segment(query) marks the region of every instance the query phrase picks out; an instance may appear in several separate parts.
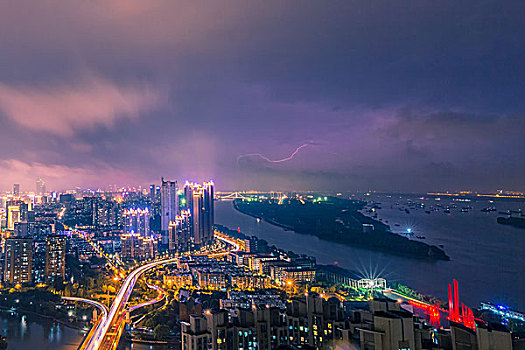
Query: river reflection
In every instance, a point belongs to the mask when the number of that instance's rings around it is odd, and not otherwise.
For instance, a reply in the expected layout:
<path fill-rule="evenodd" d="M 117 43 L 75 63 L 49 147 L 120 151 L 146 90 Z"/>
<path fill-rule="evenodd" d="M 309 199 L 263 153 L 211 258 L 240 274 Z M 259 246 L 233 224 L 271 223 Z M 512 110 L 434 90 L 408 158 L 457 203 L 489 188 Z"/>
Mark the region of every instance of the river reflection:
<path fill-rule="evenodd" d="M 11 311 L 0 310 L 0 333 L 7 337 L 8 345 L 8 350 L 33 350 L 40 349 L 45 350 L 49 349 L 64 350 L 72 350 L 77 348 L 83 338 L 83 334 L 81 331 L 67 327 L 59 323 L 34 315 L 28 315 Z"/>

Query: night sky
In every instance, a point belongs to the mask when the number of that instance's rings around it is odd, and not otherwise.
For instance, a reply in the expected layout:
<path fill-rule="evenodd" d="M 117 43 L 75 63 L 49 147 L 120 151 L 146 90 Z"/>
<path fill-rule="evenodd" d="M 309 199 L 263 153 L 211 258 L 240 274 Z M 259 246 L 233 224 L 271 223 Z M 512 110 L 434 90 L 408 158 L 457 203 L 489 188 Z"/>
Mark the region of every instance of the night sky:
<path fill-rule="evenodd" d="M 132 0 L 32 1 L 0 1 L 0 190 L 12 189 L 12 183 L 20 183 L 23 191 L 33 191 L 36 176 L 46 180 L 48 189 L 60 190 L 76 186 L 141 185 L 159 181 L 161 176 L 172 179 L 215 180 L 219 189 L 339 190 L 425 191 L 470 189 L 489 192 L 500 188 L 525 191 L 525 1 L 217 1 Z"/>

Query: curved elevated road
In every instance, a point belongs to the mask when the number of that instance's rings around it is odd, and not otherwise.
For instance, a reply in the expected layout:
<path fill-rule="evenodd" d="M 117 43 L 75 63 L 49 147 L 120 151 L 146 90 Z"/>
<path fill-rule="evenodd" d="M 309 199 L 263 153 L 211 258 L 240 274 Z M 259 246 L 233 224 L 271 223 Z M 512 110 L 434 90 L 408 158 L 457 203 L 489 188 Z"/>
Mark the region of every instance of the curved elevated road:
<path fill-rule="evenodd" d="M 113 350 L 117 347 L 122 331 L 127 311 L 126 306 L 135 284 L 140 275 L 152 268 L 159 265 L 175 262 L 180 256 L 171 258 L 150 262 L 143 265 L 132 271 L 126 278 L 112 304 L 106 319 L 98 324 L 83 342 L 86 345 L 81 349 L 92 350 L 104 350 L 109 349 Z M 215 237 L 233 246 L 233 251 L 237 251 L 241 249 L 240 245 L 234 240 L 221 234 L 216 233 Z"/>
<path fill-rule="evenodd" d="M 62 299 L 65 300 L 70 301 L 81 302 L 89 304 L 96 307 L 102 312 L 102 316 L 103 318 L 107 318 L 107 307 L 101 303 L 93 300 L 77 297 L 67 297 L 63 296 Z"/>
<path fill-rule="evenodd" d="M 85 349 L 86 345 L 86 340 L 90 338 L 95 331 L 107 320 L 108 310 L 106 306 L 96 301 L 88 299 L 76 297 L 62 297 L 63 300 L 78 302 L 86 303 L 96 307 L 101 311 L 101 315 L 96 322 L 84 339 L 78 349 L 81 350 Z"/>
<path fill-rule="evenodd" d="M 146 271 L 158 265 L 169 263 L 176 261 L 177 257 L 168 259 L 151 262 L 144 265 L 134 270 L 127 276 L 110 308 L 108 316 L 93 333 L 89 339 L 86 339 L 86 345 L 85 349 L 91 350 L 106 349 L 112 349 L 114 345 L 115 339 L 118 343 L 119 336 L 113 338 L 113 335 L 117 335 L 121 331 L 119 329 L 124 318 L 125 308 L 131 294 L 134 286 L 139 276 Z"/>
<path fill-rule="evenodd" d="M 153 299 L 137 305 L 130 307 L 129 310 L 130 312 L 143 307 L 157 303 L 161 301 L 165 298 L 165 291 L 159 287 L 155 286 L 156 285 L 147 284 L 148 287 L 154 290 L 158 293 L 156 298 Z"/>

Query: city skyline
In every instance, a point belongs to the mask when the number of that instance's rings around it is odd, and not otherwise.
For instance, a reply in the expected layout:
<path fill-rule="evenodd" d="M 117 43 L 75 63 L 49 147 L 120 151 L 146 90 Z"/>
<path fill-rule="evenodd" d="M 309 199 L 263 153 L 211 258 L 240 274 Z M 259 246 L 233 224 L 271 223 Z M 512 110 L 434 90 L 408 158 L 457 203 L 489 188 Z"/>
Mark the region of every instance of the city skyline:
<path fill-rule="evenodd" d="M 0 1 L 0 310 L 0 349 L 113 350 L 117 349 L 248 350 L 314 349 L 341 350 L 525 350 L 525 164 L 522 160 L 525 139 L 525 2 L 512 0 L 418 1 L 411 0 L 281 1 L 88 0 Z"/>
<path fill-rule="evenodd" d="M 0 4 L 0 44 L 4 49 L 0 61 L 0 147 L 0 190 L 10 189 L 14 183 L 33 188 L 36 177 L 43 178 L 50 189 L 105 186 L 111 184 L 134 185 L 149 184 L 165 173 L 173 178 L 214 179 L 225 189 L 334 190 L 431 191 L 469 189 L 489 192 L 501 188 L 525 191 L 521 176 L 524 170 L 519 154 L 524 145 L 523 48 L 525 4 L 517 2 L 442 2 L 438 5 L 380 2 L 376 6 L 367 2 L 337 3 L 303 2 L 301 6 L 280 2 L 251 3 L 226 1 L 208 4 L 161 1 L 102 1 L 41 4 L 27 1 Z"/>
<path fill-rule="evenodd" d="M 261 349 L 275 349 L 277 344 L 332 346 L 339 342 L 347 345 L 360 343 L 362 349 L 382 343 L 388 338 L 382 332 L 393 332 L 392 344 L 417 349 L 429 349 L 437 343 L 449 350 L 466 339 L 480 350 L 515 349 L 521 341 L 518 332 L 525 317 L 522 312 L 523 294 L 501 283 L 503 275 L 485 270 L 519 269 L 520 243 L 510 247 L 495 234 L 516 233 L 511 230 L 523 227 L 522 193 L 501 192 L 491 196 L 469 192 L 420 195 L 394 195 L 375 193 L 321 195 L 316 193 L 250 192 L 214 193 L 215 182 L 180 182 L 161 178 L 160 182 L 134 189 L 93 192 L 26 194 L 14 184 L 13 192 L 20 191 L 19 196 L 5 195 L 0 198 L 0 230 L 4 251 L 0 289 L 21 295 L 19 299 L 3 299 L 6 304 L 30 303 L 31 294 L 39 290 L 67 305 L 71 301 L 97 305 L 102 314 L 85 315 L 85 310 L 69 307 L 62 314 L 96 322 L 83 340 L 81 349 L 108 349 L 125 340 L 121 336 L 126 324 L 133 324 L 134 312 L 152 304 L 161 308 L 151 314 L 146 308 L 140 322 L 151 330 L 153 344 L 164 338 L 183 346 L 203 342 L 218 350 L 223 343 L 229 349 L 257 340 Z M 462 273 L 466 250 L 437 242 L 448 242 L 447 229 L 430 229 L 426 224 L 436 219 L 443 222 L 471 223 L 482 220 L 488 231 L 465 230 L 462 235 L 486 236 L 510 254 L 496 266 L 472 270 Z M 394 269 L 421 269 L 424 273 L 405 273 L 400 277 L 420 285 L 425 278 L 432 281 L 433 294 L 420 294 L 394 276 Z M 166 324 L 156 313 L 173 304 L 196 311 L 188 317 L 183 313 L 172 317 L 178 321 Z M 280 334 L 278 340 L 249 320 L 253 318 L 280 320 L 270 323 L 272 334 Z M 149 291 L 134 302 L 129 298 L 137 283 L 156 291 L 154 299 Z M 488 279 L 500 280 L 479 288 L 478 272 Z M 228 332 L 216 339 L 215 320 Z M 113 298 L 111 304 L 101 304 L 101 292 Z M 450 265 L 434 271 L 430 276 L 426 271 L 439 263 Z M 165 230 L 162 223 L 172 212 L 176 214 Z M 236 336 L 238 329 L 251 330 L 252 336 Z M 203 295 L 213 298 L 215 307 L 198 298 Z M 442 335 L 434 342 L 424 341 L 437 332 Z M 377 256 L 372 260 L 372 253 L 387 257 L 387 266 Z M 133 343 L 142 336 L 132 329 Z M 320 323 L 315 320 L 325 314 L 331 316 Z M 491 259 L 491 253 L 481 252 L 482 259 Z M 370 266 L 363 265 L 362 257 L 370 258 Z M 443 300 L 448 282 L 448 304 Z M 388 331 L 386 327 L 393 322 L 399 323 Z M 501 315 L 505 318 L 495 322 L 494 315 Z M 459 293 L 459 280 L 466 288 Z M 435 236 L 427 241 L 423 233 Z M 274 244 L 276 237 L 283 246 Z M 136 278 L 144 273 L 148 278 Z"/>

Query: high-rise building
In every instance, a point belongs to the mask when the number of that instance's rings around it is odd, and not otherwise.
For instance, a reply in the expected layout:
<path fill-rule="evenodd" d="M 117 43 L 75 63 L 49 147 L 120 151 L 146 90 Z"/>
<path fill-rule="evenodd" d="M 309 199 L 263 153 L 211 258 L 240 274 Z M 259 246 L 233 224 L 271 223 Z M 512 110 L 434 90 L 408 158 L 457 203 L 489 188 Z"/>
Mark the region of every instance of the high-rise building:
<path fill-rule="evenodd" d="M 95 197 L 84 197 L 79 205 L 80 213 L 79 213 L 82 217 L 80 221 L 83 225 L 96 227 L 100 229 L 109 230 L 117 229 L 121 228 L 121 205 L 116 201 L 97 196 Z"/>
<path fill-rule="evenodd" d="M 40 178 L 37 178 L 36 181 L 36 194 L 41 195 L 45 194 L 46 192 L 46 185 L 45 181 Z"/>
<path fill-rule="evenodd" d="M 196 244 L 209 244 L 213 239 L 214 213 L 214 186 L 213 182 L 206 182 L 201 185 L 187 182 L 185 185 L 184 191 L 186 206 L 191 212 L 191 221 L 192 223 L 191 232 L 193 239 Z"/>
<path fill-rule="evenodd" d="M 13 187 L 13 194 L 15 197 L 19 197 L 20 195 L 20 184 L 14 184 Z"/>
<path fill-rule="evenodd" d="M 142 260 L 152 258 L 154 257 L 157 250 L 157 242 L 153 238 L 149 237 L 144 237 L 137 233 L 126 233 L 121 236 L 121 258 L 125 260 Z"/>
<path fill-rule="evenodd" d="M 249 253 L 255 253 L 259 252 L 259 240 L 257 237 L 253 236 L 243 240 L 245 244 L 245 251 Z"/>
<path fill-rule="evenodd" d="M 150 186 L 149 193 L 150 200 L 153 204 L 156 200 L 156 190 L 155 184 L 151 184 Z"/>
<path fill-rule="evenodd" d="M 187 250 L 189 246 L 191 239 L 191 215 L 189 210 L 182 210 L 180 215 L 177 216 L 175 221 L 170 223 L 169 228 L 169 251 L 176 251 Z"/>
<path fill-rule="evenodd" d="M 11 284 L 17 284 L 30 283 L 32 280 L 32 266 L 33 244 L 33 240 L 30 238 L 8 238 L 5 242 L 5 254 L 4 277 L 4 282 Z"/>
<path fill-rule="evenodd" d="M 192 207 L 190 208 L 191 212 L 191 216 L 192 226 L 191 230 L 193 239 L 196 244 L 201 244 L 203 241 L 203 218 L 202 214 L 203 202 L 200 190 L 194 190 L 192 193 L 192 199 L 191 201 Z"/>
<path fill-rule="evenodd" d="M 27 222 L 30 223 L 35 223 L 36 221 L 36 215 L 35 211 L 28 211 L 27 214 Z"/>
<path fill-rule="evenodd" d="M 186 209 L 189 209 L 191 212 L 193 205 L 193 191 L 196 185 L 196 184 L 186 181 L 183 191 L 184 197 L 184 206 L 182 206 Z"/>
<path fill-rule="evenodd" d="M 68 194 L 64 193 L 59 195 L 59 202 L 66 205 L 66 207 L 68 207 L 73 203 L 75 202 L 75 196 L 72 194 Z"/>
<path fill-rule="evenodd" d="M 23 221 L 27 221 L 28 219 L 28 215 L 32 208 L 32 207 L 31 203 L 20 202 L 18 205 L 19 205 L 20 215 L 20 220 Z"/>
<path fill-rule="evenodd" d="M 121 210 L 120 205 L 118 202 L 110 200 L 105 200 L 100 203 L 99 202 L 98 211 L 96 214 L 96 226 L 107 229 L 116 229 L 121 227 L 121 215 L 120 217 Z"/>
<path fill-rule="evenodd" d="M 62 235 L 51 235 L 46 238 L 46 260 L 45 275 L 47 280 L 53 281 L 57 278 L 61 278 L 63 280 L 65 277 L 65 265 L 66 243 L 66 236 Z"/>
<path fill-rule="evenodd" d="M 16 222 L 14 225 L 14 236 L 17 237 L 31 237 L 33 234 L 35 224 L 34 222 L 20 221 L 21 222 Z M 31 212 L 29 213 L 33 213 L 35 212 Z"/>
<path fill-rule="evenodd" d="M 161 186 L 156 186 L 155 191 L 155 198 L 157 203 L 160 203 L 161 193 Z"/>
<path fill-rule="evenodd" d="M 247 309 L 241 308 L 236 309 L 233 316 L 226 310 L 206 310 L 202 316 L 197 313 L 189 314 L 189 322 L 181 322 L 182 349 L 190 350 L 211 349 L 215 350 L 238 349 L 275 349 L 282 345 L 299 343 L 298 340 L 288 336 L 289 331 L 284 312 L 278 308 L 262 306 Z"/>
<path fill-rule="evenodd" d="M 126 233 L 121 236 L 121 259 L 139 259 L 140 255 L 140 244 L 139 240 L 142 236 L 137 233 Z"/>
<path fill-rule="evenodd" d="M 178 188 L 176 181 L 164 181 L 164 178 L 162 178 L 161 193 L 161 230 L 163 233 L 163 238 L 166 237 L 165 241 L 162 242 L 167 244 L 167 235 L 169 227 L 169 223 L 175 221 L 178 211 L 179 204 L 177 192 Z"/>
<path fill-rule="evenodd" d="M 146 259 L 154 258 L 158 249 L 157 246 L 157 242 L 154 238 L 150 237 L 146 237 L 142 238 L 142 248 L 141 248 L 143 256 Z"/>
<path fill-rule="evenodd" d="M 144 236 L 149 235 L 150 231 L 150 213 L 148 209 L 125 209 L 123 214 L 124 228 L 125 233 L 138 233 Z"/>
<path fill-rule="evenodd" d="M 214 235 L 213 231 L 214 227 L 214 185 L 212 181 L 203 183 L 203 204 L 204 202 L 203 210 L 204 220 L 203 218 L 204 228 L 203 226 L 204 233 L 204 237 L 206 242 L 212 242 Z"/>
<path fill-rule="evenodd" d="M 361 348 L 365 349 L 370 348 L 395 349 L 415 349 L 414 328 L 413 314 L 402 310 L 398 311 L 381 311 L 374 313 L 374 327 L 372 330 L 360 329 Z"/>
<path fill-rule="evenodd" d="M 10 230 L 14 230 L 15 223 L 20 222 L 21 220 L 20 206 L 18 205 L 9 205 L 7 209 L 7 229 Z"/>

